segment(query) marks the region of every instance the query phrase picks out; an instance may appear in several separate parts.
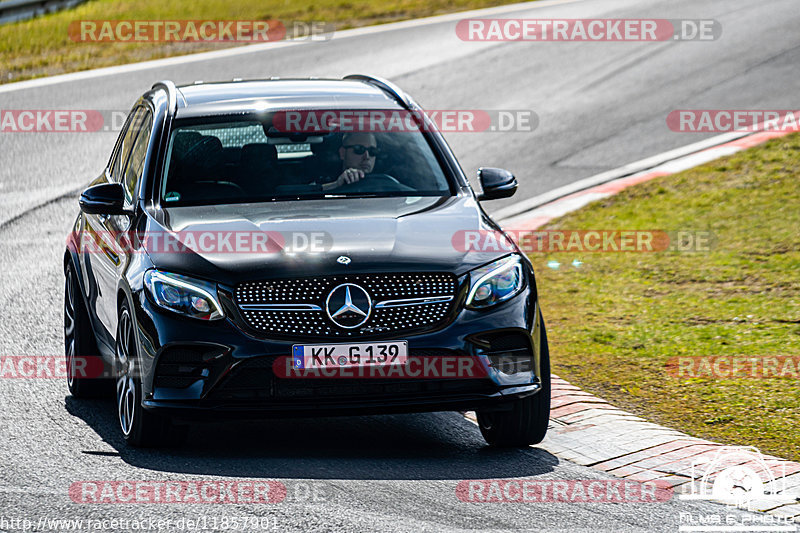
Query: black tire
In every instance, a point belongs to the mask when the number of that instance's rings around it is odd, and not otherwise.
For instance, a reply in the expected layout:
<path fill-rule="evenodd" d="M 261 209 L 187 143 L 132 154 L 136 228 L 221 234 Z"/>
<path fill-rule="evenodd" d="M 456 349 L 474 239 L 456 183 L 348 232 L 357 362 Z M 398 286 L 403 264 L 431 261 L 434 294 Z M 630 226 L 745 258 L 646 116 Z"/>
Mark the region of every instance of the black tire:
<path fill-rule="evenodd" d="M 541 319 L 541 355 L 540 359 L 541 377 L 541 389 L 532 396 L 516 401 L 510 411 L 477 411 L 477 419 L 481 433 L 488 444 L 498 447 L 523 447 L 540 443 L 545 437 L 549 423 L 551 388 L 549 353 L 547 338 L 543 319 Z"/>
<path fill-rule="evenodd" d="M 159 447 L 178 443 L 180 436 L 174 435 L 170 419 L 143 408 L 140 368 L 134 323 L 128 303 L 124 301 L 120 307 L 115 349 L 116 403 L 117 417 L 123 437 L 128 444 L 135 447 Z"/>
<path fill-rule="evenodd" d="M 81 294 L 76 271 L 73 264 L 69 261 L 65 270 L 64 325 L 66 367 L 67 375 L 67 385 L 72 396 L 80 398 L 86 398 L 109 397 L 113 390 L 113 380 L 102 377 L 106 369 L 97 347 L 96 338 L 91 326 L 89 317 Z"/>

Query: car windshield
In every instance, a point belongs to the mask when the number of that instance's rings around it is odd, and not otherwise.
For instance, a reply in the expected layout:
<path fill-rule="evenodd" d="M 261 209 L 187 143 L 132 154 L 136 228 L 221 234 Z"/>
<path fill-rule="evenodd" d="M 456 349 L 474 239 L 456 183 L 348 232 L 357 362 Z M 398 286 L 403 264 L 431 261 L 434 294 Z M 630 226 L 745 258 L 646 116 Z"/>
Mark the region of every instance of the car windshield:
<path fill-rule="evenodd" d="M 181 122 L 171 133 L 160 194 L 162 203 L 167 206 L 220 204 L 280 200 L 296 200 L 353 197 L 430 196 L 450 196 L 451 190 L 441 166 L 423 133 L 416 126 L 392 131 L 286 131 L 286 120 L 277 113 L 258 120 L 236 119 Z"/>

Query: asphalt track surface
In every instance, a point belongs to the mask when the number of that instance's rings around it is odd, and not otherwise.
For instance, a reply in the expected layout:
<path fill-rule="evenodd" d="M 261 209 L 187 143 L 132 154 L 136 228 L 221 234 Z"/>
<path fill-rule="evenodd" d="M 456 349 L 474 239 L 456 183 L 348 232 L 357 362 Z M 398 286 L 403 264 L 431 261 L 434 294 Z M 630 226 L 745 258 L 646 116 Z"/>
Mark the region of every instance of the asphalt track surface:
<path fill-rule="evenodd" d="M 138 450 L 125 447 L 118 433 L 114 402 L 72 399 L 59 379 L 0 379 L 0 531 L 19 531 L 10 520 L 52 518 L 139 518 L 170 519 L 261 516 L 270 531 L 678 531 L 681 513 L 727 513 L 714 504 L 676 500 L 658 504 L 556 503 L 463 503 L 455 495 L 456 484 L 463 479 L 510 478 L 577 480 L 607 478 L 604 474 L 559 459 L 540 449 L 501 451 L 486 448 L 476 427 L 456 413 L 203 425 L 193 430 L 187 445 L 179 450 Z M 355 72 L 386 76 L 405 88 L 427 109 L 531 109 L 539 115 L 539 128 L 531 132 L 454 133 L 445 135 L 470 176 L 481 165 L 512 169 L 520 180 L 519 201 L 577 180 L 711 135 L 670 132 L 664 118 L 673 109 L 793 109 L 800 86 L 800 15 L 796 0 L 757 2 L 739 0 L 650 2 L 617 0 L 535 5 L 499 16 L 539 18 L 714 18 L 723 26 L 722 38 L 712 42 L 614 43 L 468 43 L 455 38 L 455 20 L 432 23 L 230 57 L 203 60 L 11 91 L 0 89 L 0 109 L 125 109 L 156 80 L 170 78 L 178 83 L 269 76 L 336 77 Z M 101 172 L 117 134 L 110 132 L 89 134 L 0 133 L 0 355 L 62 355 L 63 239 L 77 211 L 76 196 L 62 197 Z M 275 479 L 286 484 L 288 497 L 282 504 L 249 505 L 75 504 L 67 494 L 71 483 L 83 480 L 130 480 L 175 481 L 194 479 Z M 487 206 L 492 210 L 510 204 L 502 200 Z"/>

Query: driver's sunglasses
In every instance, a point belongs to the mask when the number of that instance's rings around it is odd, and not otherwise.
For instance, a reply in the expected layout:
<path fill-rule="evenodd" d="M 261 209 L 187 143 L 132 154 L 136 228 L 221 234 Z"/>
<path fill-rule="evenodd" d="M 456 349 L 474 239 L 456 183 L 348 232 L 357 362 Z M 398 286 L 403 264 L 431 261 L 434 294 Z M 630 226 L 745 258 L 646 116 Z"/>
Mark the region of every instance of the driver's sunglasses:
<path fill-rule="evenodd" d="M 368 147 L 358 144 L 353 145 L 348 145 L 343 147 L 346 149 L 352 149 L 356 155 L 362 155 L 366 152 L 368 152 L 370 157 L 377 157 L 380 153 L 380 149 L 377 147 Z"/>

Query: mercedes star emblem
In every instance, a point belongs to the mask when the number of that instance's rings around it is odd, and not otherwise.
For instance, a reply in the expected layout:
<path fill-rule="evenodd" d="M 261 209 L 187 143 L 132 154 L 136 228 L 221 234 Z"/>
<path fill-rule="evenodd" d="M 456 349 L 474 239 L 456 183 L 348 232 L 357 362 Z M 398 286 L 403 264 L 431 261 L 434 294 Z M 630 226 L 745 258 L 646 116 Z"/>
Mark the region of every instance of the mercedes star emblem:
<path fill-rule="evenodd" d="M 345 283 L 334 288 L 329 294 L 326 301 L 326 311 L 330 319 L 337 325 L 346 329 L 350 329 L 358 327 L 365 323 L 371 314 L 371 300 L 367 291 L 358 285 L 350 283 Z"/>

